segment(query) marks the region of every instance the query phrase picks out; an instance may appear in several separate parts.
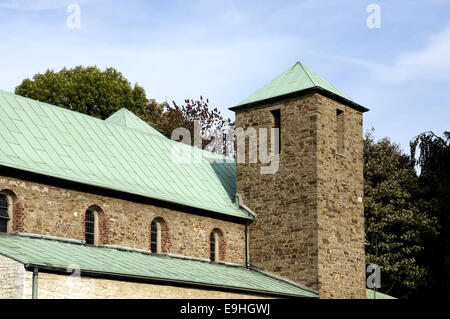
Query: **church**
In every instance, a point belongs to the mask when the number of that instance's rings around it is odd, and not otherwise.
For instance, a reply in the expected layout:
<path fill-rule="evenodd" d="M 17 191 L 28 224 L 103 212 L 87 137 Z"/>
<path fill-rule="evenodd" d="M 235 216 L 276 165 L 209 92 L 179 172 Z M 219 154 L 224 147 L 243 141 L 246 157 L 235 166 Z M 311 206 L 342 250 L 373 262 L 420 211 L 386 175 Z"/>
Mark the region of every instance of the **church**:
<path fill-rule="evenodd" d="M 261 168 L 267 164 L 257 161 L 239 161 L 186 145 L 185 152 L 202 158 L 199 162 L 173 162 L 172 149 L 179 143 L 165 137 L 124 107 L 105 120 L 1 91 L 0 99 L 0 298 L 221 298 L 366 298 L 365 248 L 363 198 L 363 113 L 368 111 L 304 65 L 298 62 L 234 107 L 237 128 L 279 129 L 278 168 L 276 174 L 261 174 Z"/>

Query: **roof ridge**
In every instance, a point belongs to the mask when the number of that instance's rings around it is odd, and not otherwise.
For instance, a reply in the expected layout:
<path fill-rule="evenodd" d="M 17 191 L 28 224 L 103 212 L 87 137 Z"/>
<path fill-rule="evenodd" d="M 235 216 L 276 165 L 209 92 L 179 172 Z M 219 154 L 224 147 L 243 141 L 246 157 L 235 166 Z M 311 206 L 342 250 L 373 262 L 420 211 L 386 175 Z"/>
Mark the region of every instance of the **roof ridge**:
<path fill-rule="evenodd" d="M 46 107 L 59 110 L 61 111 L 74 113 L 79 114 L 84 117 L 88 117 L 88 118 L 103 122 L 103 120 L 99 118 L 83 113 L 63 107 L 61 106 L 48 103 L 37 100 L 17 94 L 11 92 L 5 91 L 0 89 L 0 94 L 5 93 L 14 97 L 23 99 L 39 103 Z"/>
<path fill-rule="evenodd" d="M 293 65 L 254 92 L 235 106 L 228 108 L 234 111 L 247 107 L 251 107 L 265 103 L 291 97 L 298 96 L 315 91 L 319 91 L 324 95 L 332 98 L 339 102 L 349 106 L 361 112 L 365 112 L 369 110 L 355 102 L 336 87 L 302 63 L 298 61 Z"/>
<path fill-rule="evenodd" d="M 110 125 L 116 127 L 120 127 L 125 130 L 127 130 L 138 133 L 143 135 L 155 137 L 165 140 L 172 140 L 170 139 L 169 139 L 163 135 L 162 134 L 160 135 L 152 133 L 137 129 L 128 127 L 111 122 L 107 122 L 103 120 L 103 121 L 106 125 Z M 175 140 L 174 142 L 176 142 Z"/>
<path fill-rule="evenodd" d="M 349 97 L 334 85 L 328 81 L 327 81 L 324 79 L 319 75 L 318 74 L 307 67 L 303 65 L 302 66 L 304 70 L 307 75 L 309 79 L 310 78 L 312 83 L 317 87 L 320 87 L 326 90 L 328 90 L 328 89 L 321 86 L 315 82 L 311 79 L 310 74 L 311 73 L 323 81 L 329 86 L 335 90 L 335 91 L 340 93 L 341 96 L 351 101 L 353 100 Z"/>
<path fill-rule="evenodd" d="M 317 86 L 317 85 L 311 78 L 308 71 L 305 68 L 305 67 L 302 63 L 298 61 L 297 63 L 299 64 L 304 72 L 307 76 L 310 81 L 313 85 L 313 86 Z"/>
<path fill-rule="evenodd" d="M 134 113 L 125 107 L 121 107 L 120 109 L 116 111 L 105 119 L 104 122 L 110 124 L 121 126 L 127 129 L 134 129 L 140 131 L 147 132 L 164 137 L 158 130 L 142 119 Z"/>
<path fill-rule="evenodd" d="M 126 119 L 125 108 L 123 107 L 121 108 L 117 111 L 115 111 L 119 113 L 118 114 L 122 117 L 126 124 L 127 117 Z M 115 114 L 113 112 L 113 114 L 111 116 Z M 108 119 L 103 120 L 105 121 Z"/>
<path fill-rule="evenodd" d="M 105 123 L 109 125 L 119 126 L 125 129 L 134 131 L 145 135 L 156 136 L 161 138 L 168 139 L 161 134 L 162 136 L 150 133 L 144 131 L 118 125 L 114 123 L 103 120 L 94 116 L 89 115 L 84 113 L 57 105 L 52 104 L 44 102 L 27 97 L 0 89 L 0 94 L 7 94 L 16 98 L 19 98 L 39 103 L 43 106 L 52 109 L 65 112 L 70 112 L 70 114 L 76 114 L 79 116 L 86 117 L 93 120 L 98 121 L 101 123 Z M 109 116 L 111 116 L 123 109 L 127 110 L 130 113 L 136 116 L 133 112 L 129 111 L 126 107 L 122 107 L 122 108 L 118 110 L 114 113 Z"/>
<path fill-rule="evenodd" d="M 37 102 L 49 108 L 55 109 L 59 111 L 63 111 L 70 112 L 70 114 L 77 114 L 77 116 L 81 116 L 98 121 L 102 123 L 106 123 L 106 124 L 115 126 L 119 126 L 123 129 L 128 130 L 148 136 L 157 137 L 167 141 L 171 141 L 175 143 L 179 143 L 179 142 L 168 138 L 163 135 L 159 135 L 147 132 L 141 130 L 123 126 L 109 121 L 103 120 L 99 118 L 83 113 L 60 106 L 44 102 L 27 97 L 22 96 L 17 94 L 0 89 L 0 94 L 5 93 L 14 97 L 25 99 L 33 102 Z M 221 154 L 216 153 L 203 149 L 199 149 L 192 145 L 184 144 L 205 152 L 210 153 L 216 156 L 220 156 L 235 161 L 235 159 L 231 157 Z M 122 107 L 114 113 L 110 115 L 110 117 L 123 109 L 138 119 L 145 123 L 142 119 L 132 112 L 125 107 Z M 149 125 L 151 128 L 156 129 Z"/>

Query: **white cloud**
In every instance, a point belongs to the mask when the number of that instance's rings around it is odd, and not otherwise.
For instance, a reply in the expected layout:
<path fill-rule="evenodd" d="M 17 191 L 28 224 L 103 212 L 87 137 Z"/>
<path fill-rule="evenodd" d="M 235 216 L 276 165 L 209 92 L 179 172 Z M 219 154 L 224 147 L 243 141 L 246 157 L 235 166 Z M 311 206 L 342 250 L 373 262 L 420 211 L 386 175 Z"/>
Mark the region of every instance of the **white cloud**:
<path fill-rule="evenodd" d="M 388 83 L 401 84 L 417 80 L 433 81 L 440 82 L 450 80 L 450 26 L 442 31 L 430 36 L 423 47 L 418 49 L 401 52 L 393 58 L 391 63 L 384 64 L 353 57 L 326 53 L 315 50 L 305 52 L 327 60 L 341 62 L 368 70 L 370 75 L 374 77 L 377 81 Z"/>
<path fill-rule="evenodd" d="M 378 66 L 375 70 L 375 75 L 383 80 L 387 82 L 402 83 L 414 80 L 422 80 L 441 81 L 450 79 L 450 27 L 431 36 L 424 47 L 420 49 L 404 52 L 398 55 L 391 66 Z"/>

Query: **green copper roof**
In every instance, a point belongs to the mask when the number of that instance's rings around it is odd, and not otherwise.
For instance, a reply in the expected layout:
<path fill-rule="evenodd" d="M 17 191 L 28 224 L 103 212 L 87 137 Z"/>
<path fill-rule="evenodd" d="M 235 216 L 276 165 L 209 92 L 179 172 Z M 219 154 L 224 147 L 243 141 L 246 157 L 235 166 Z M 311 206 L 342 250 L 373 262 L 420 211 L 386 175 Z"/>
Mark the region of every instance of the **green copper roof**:
<path fill-rule="evenodd" d="M 43 103 L 6 92 L 0 90 L 0 165 L 80 183 L 147 197 L 242 218 L 251 218 L 249 214 L 235 205 L 235 161 L 228 158 L 173 141 L 160 135 L 152 128 L 128 112 L 122 109 L 105 121 L 59 107 Z M 210 158 L 221 162 L 210 162 Z"/>
<path fill-rule="evenodd" d="M 119 125 L 125 128 L 132 129 L 148 133 L 157 135 L 161 137 L 165 137 L 162 134 L 142 120 L 137 116 L 125 108 L 121 108 L 121 109 L 117 111 L 112 115 L 105 120 L 107 122 L 113 124 Z"/>
<path fill-rule="evenodd" d="M 366 289 L 366 295 L 367 299 L 398 299 L 389 295 L 378 292 L 374 292 L 374 291 L 370 289 Z"/>
<path fill-rule="evenodd" d="M 350 103 L 358 106 L 363 109 L 367 110 L 353 101 L 346 95 L 314 72 L 299 62 L 298 62 L 258 90 L 234 107 L 230 108 L 232 110 L 236 110 L 251 104 L 286 95 L 297 92 L 305 91 L 305 90 L 317 88 L 325 91 L 344 99 Z"/>
<path fill-rule="evenodd" d="M 318 298 L 316 293 L 285 281 L 244 267 L 221 264 L 214 264 L 204 261 L 194 260 L 165 256 L 157 256 L 147 253 L 114 248 L 85 246 L 85 245 L 55 240 L 14 235 L 0 235 L 0 254 L 24 264 L 27 268 L 35 266 L 42 270 L 65 271 L 70 266 L 78 265 L 82 275 L 92 275 L 123 278 L 153 280 L 158 282 L 181 283 L 198 287 L 226 288 L 249 293 L 261 293 L 278 296 L 291 296 L 313 298 Z"/>

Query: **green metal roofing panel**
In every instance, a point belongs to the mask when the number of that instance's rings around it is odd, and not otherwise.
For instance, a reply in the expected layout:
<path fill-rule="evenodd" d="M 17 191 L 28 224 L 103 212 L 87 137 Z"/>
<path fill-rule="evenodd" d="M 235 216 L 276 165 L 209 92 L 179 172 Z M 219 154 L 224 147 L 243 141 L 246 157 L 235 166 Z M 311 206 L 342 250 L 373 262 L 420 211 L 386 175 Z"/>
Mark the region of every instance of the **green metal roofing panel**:
<path fill-rule="evenodd" d="M 123 127 L 153 134 L 157 135 L 161 137 L 165 137 L 162 134 L 142 120 L 137 116 L 125 108 L 122 108 L 116 112 L 106 119 L 105 121 L 109 123 L 119 125 Z"/>
<path fill-rule="evenodd" d="M 28 237 L 24 235 L 0 235 L 0 254 L 24 264 L 26 267 L 35 266 L 50 270 L 60 270 L 64 271 L 71 265 L 78 265 L 82 274 L 91 274 L 143 279 L 167 282 L 191 284 L 195 286 L 202 286 L 232 289 L 236 289 L 245 292 L 253 292 L 284 296 L 292 296 L 312 298 L 319 297 L 316 293 L 285 281 L 244 267 L 219 264 L 214 264 L 204 261 L 165 256 L 157 256 L 141 252 L 124 250 L 106 247 L 95 247 L 58 240 Z"/>
<path fill-rule="evenodd" d="M 295 64 L 278 76 L 231 109 L 235 109 L 254 103 L 286 95 L 292 93 L 314 88 L 320 88 L 356 104 L 350 98 L 328 82 L 308 68 L 299 62 L 295 63 Z"/>
<path fill-rule="evenodd" d="M 367 299 L 398 299 L 389 295 L 378 292 L 374 292 L 374 291 L 370 289 L 366 289 L 366 295 Z"/>
<path fill-rule="evenodd" d="M 105 121 L 59 107 L 43 103 L 6 92 L 0 91 L 0 165 L 80 183 L 142 196 L 223 214 L 248 219 L 253 217 L 235 204 L 235 160 L 170 140 L 162 135 L 125 109 L 120 110 Z"/>

